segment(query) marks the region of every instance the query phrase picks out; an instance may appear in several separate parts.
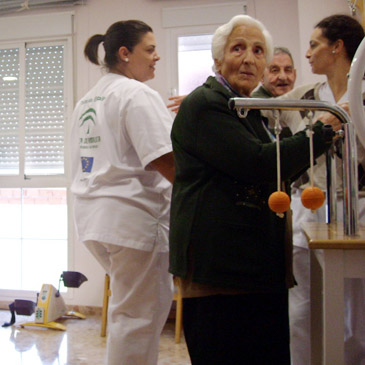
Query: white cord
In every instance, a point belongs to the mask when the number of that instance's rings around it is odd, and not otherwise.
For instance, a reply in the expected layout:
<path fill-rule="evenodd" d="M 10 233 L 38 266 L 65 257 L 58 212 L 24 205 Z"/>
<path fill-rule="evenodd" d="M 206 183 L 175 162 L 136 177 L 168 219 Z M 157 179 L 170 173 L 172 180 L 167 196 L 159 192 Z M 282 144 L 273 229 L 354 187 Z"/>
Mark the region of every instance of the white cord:
<path fill-rule="evenodd" d="M 276 138 L 276 142 L 277 162 L 277 190 L 281 192 L 281 173 L 280 154 L 280 138 L 281 128 L 279 120 L 279 113 L 278 109 L 273 111 L 275 121 L 275 125 L 274 129 Z"/>
<path fill-rule="evenodd" d="M 313 142 L 313 112 L 311 111 L 309 111 L 307 115 L 308 119 L 308 128 L 307 135 L 309 138 L 310 158 L 310 179 L 311 187 L 315 186 L 314 185 L 314 171 L 313 173 L 314 161 Z"/>

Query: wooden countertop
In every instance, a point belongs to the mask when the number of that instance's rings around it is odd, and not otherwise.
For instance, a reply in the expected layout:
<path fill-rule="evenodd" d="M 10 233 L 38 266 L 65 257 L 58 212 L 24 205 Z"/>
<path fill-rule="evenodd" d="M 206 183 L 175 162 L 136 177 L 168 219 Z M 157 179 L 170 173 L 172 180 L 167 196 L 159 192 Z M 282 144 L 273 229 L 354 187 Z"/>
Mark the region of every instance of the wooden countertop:
<path fill-rule="evenodd" d="M 357 236 L 346 236 L 343 232 L 343 223 L 338 223 L 330 224 L 315 222 L 306 222 L 301 224 L 308 241 L 309 249 L 365 249 L 365 227 L 359 223 L 359 231 Z"/>

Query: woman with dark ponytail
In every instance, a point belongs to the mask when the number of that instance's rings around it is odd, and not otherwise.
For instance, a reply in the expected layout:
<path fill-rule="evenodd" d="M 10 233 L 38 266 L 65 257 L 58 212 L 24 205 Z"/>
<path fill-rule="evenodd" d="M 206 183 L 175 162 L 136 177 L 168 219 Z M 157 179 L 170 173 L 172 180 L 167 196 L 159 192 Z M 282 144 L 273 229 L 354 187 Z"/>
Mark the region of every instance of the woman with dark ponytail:
<path fill-rule="evenodd" d="M 172 119 L 159 94 L 143 83 L 154 77 L 155 65 L 160 58 L 156 51 L 156 42 L 151 27 L 139 20 L 118 21 L 110 26 L 105 35 L 95 34 L 86 43 L 84 54 L 89 61 L 106 69 L 107 73 L 96 84 L 76 105 L 73 115 L 72 138 L 72 191 L 74 195 L 74 208 L 75 222 L 79 241 L 83 242 L 110 276 L 112 294 L 109 307 L 108 323 L 107 364 L 157 365 L 160 335 L 170 309 L 173 289 L 172 278 L 168 271 L 168 231 L 171 184 L 174 178 L 174 166 L 170 136 Z M 104 62 L 99 61 L 98 49 L 101 42 L 105 51 Z"/>

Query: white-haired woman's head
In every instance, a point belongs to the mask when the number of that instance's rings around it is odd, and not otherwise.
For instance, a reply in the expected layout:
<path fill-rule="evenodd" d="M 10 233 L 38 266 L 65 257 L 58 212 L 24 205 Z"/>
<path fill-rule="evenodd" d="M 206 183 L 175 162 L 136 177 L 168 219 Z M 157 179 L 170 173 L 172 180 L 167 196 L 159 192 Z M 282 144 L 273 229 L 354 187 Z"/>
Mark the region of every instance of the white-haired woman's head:
<path fill-rule="evenodd" d="M 224 52 L 228 37 L 232 33 L 233 29 L 239 26 L 245 25 L 249 27 L 255 27 L 259 29 L 262 33 L 265 40 L 266 54 L 265 53 L 266 62 L 269 63 L 273 56 L 273 43 L 272 38 L 270 34 L 264 25 L 259 21 L 247 15 L 237 15 L 232 18 L 229 22 L 217 28 L 213 36 L 212 43 L 212 56 L 215 63 L 216 60 L 221 61 L 224 56 Z M 216 68 L 214 64 L 213 69 L 216 72 Z"/>

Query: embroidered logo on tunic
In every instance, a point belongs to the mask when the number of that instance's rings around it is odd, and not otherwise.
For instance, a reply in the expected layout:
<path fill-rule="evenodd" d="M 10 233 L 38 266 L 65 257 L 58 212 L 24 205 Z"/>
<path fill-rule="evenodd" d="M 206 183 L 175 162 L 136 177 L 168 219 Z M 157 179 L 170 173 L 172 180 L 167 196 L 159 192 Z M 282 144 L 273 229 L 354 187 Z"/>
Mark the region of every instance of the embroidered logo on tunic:
<path fill-rule="evenodd" d="M 94 117 L 96 117 L 96 113 L 95 109 L 91 108 L 90 108 L 84 112 L 79 119 L 80 120 L 82 120 L 80 127 L 81 127 L 86 123 L 89 121 L 96 125 L 96 123 Z M 89 134 L 90 132 L 90 126 L 88 122 L 87 128 L 87 132 L 85 133 Z"/>
<path fill-rule="evenodd" d="M 82 172 L 91 172 L 93 164 L 94 158 L 92 157 L 85 157 L 81 156 Z"/>

